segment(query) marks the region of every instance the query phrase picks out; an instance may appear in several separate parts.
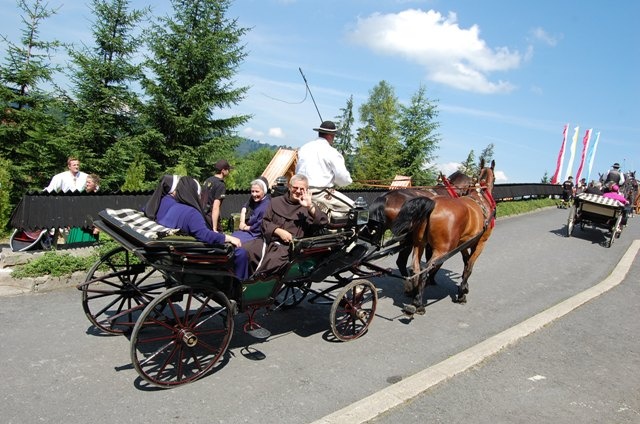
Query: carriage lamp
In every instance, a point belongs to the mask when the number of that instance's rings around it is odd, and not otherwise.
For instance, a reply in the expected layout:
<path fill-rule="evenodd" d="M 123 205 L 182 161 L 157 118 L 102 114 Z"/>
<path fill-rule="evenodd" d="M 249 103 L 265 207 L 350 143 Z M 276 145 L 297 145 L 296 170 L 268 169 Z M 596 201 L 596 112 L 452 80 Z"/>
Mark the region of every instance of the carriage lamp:
<path fill-rule="evenodd" d="M 360 196 L 355 200 L 354 204 L 354 208 L 359 209 L 367 209 L 368 207 L 368 205 L 365 199 L 361 196 Z"/>
<path fill-rule="evenodd" d="M 368 205 L 364 198 L 359 196 L 354 203 L 354 207 L 352 210 L 350 215 L 354 215 L 355 223 L 357 225 L 363 225 L 368 223 L 369 219 L 369 214 Z"/>

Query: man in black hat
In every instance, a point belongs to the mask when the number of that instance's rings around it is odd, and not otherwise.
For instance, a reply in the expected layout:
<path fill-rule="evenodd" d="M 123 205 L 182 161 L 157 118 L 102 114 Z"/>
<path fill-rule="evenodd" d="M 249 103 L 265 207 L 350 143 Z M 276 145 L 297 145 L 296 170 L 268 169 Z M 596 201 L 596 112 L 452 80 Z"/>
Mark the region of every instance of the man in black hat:
<path fill-rule="evenodd" d="M 215 167 L 215 174 L 205 180 L 201 194 L 201 201 L 208 223 L 214 231 L 222 231 L 220 211 L 221 206 L 226 194 L 226 188 L 224 178 L 229 175 L 232 168 L 227 160 L 221 159 L 216 162 Z"/>
<path fill-rule="evenodd" d="M 611 171 L 609 170 L 605 178 L 604 187 L 604 192 L 610 191 L 612 186 L 616 184 L 621 187 L 624 183 L 624 177 L 623 173 L 619 171 L 620 166 L 617 162 L 612 165 Z"/>
<path fill-rule="evenodd" d="M 336 190 L 335 186 L 346 186 L 353 182 L 349 172 L 346 168 L 344 159 L 341 153 L 333 147 L 335 136 L 340 132 L 333 121 L 324 121 L 320 126 L 313 129 L 318 132 L 318 138 L 307 143 L 298 149 L 298 157 L 296 169 L 296 174 L 302 174 L 308 178 L 313 202 L 317 203 L 323 210 L 338 218 L 344 216 L 353 206 L 353 202 L 350 198 Z"/>

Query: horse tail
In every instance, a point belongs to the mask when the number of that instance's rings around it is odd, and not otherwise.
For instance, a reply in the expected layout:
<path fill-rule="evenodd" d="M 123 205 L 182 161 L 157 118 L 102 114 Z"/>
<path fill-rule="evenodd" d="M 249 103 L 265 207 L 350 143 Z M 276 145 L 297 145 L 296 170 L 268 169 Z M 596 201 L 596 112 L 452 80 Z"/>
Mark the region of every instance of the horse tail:
<path fill-rule="evenodd" d="M 395 237 L 402 234 L 407 234 L 415 230 L 418 225 L 424 220 L 428 220 L 435 206 L 435 201 L 426 197 L 417 197 L 404 203 L 397 217 L 392 226 L 392 231 Z"/>
<path fill-rule="evenodd" d="M 374 220 L 382 225 L 382 229 L 386 227 L 386 216 L 385 212 L 386 204 L 386 197 L 383 195 L 376 198 L 369 208 L 369 216 L 370 220 Z"/>

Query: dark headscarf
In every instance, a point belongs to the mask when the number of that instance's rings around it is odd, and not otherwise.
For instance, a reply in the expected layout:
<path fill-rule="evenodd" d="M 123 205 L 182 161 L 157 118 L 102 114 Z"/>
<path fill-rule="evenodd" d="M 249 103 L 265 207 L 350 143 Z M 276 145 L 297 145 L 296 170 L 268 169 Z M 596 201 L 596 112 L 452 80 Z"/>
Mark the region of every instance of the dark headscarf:
<path fill-rule="evenodd" d="M 181 177 L 175 190 L 175 198 L 177 202 L 193 207 L 201 213 L 204 218 L 206 216 L 200 203 L 200 185 L 194 178 L 187 176 Z"/>
<path fill-rule="evenodd" d="M 152 220 L 156 219 L 158 209 L 162 198 L 176 189 L 180 176 L 176 175 L 164 175 L 151 197 L 147 202 L 143 209 L 145 216 Z"/>

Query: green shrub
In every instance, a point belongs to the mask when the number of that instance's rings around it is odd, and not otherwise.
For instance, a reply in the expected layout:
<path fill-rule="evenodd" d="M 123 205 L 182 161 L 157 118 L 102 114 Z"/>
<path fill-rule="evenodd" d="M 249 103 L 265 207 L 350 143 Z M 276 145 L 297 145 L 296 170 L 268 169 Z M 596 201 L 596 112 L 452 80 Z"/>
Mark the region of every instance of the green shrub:
<path fill-rule="evenodd" d="M 47 251 L 42 256 L 30 261 L 24 265 L 19 266 L 10 274 L 14 278 L 36 277 L 45 275 L 49 275 L 57 277 L 70 275 L 74 272 L 78 271 L 87 270 L 95 260 L 95 256 L 81 257 L 72 255 L 68 253 L 59 253 L 55 251 Z"/>
<path fill-rule="evenodd" d="M 12 164 L 10 160 L 0 157 L 0 237 L 7 235 L 7 227 L 12 208 L 10 201 L 10 194 L 13 187 L 13 183 L 10 177 L 10 171 Z"/>

